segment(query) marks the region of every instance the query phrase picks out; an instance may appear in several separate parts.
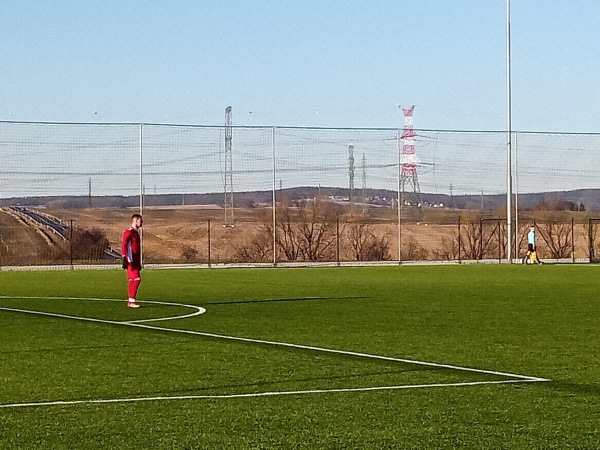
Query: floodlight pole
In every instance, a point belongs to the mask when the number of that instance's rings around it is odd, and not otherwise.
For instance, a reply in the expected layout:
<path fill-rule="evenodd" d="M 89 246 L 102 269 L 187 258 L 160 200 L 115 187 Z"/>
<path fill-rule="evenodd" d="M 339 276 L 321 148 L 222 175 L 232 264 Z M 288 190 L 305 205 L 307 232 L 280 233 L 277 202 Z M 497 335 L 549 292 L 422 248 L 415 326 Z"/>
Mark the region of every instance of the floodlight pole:
<path fill-rule="evenodd" d="M 397 228 L 398 240 L 398 264 L 400 265 L 402 261 L 401 252 L 402 237 L 401 233 L 402 213 L 401 204 L 402 200 L 401 195 L 401 167 L 400 144 L 400 132 L 398 128 L 396 137 L 397 147 L 397 218 L 398 224 Z"/>
<path fill-rule="evenodd" d="M 232 107 L 228 106 L 225 111 L 225 192 L 225 196 L 224 211 L 225 215 L 224 220 L 224 226 L 234 226 L 234 219 L 233 184 L 232 153 Z"/>
<path fill-rule="evenodd" d="M 139 130 L 139 190 L 139 214 L 143 216 L 143 208 L 144 202 L 143 195 L 144 197 L 143 164 L 143 123 L 140 123 Z M 141 243 L 140 248 L 140 264 L 143 260 L 143 232 L 141 229 L 137 231 L 139 231 Z"/>
<path fill-rule="evenodd" d="M 512 140 L 511 81 L 511 52 L 510 29 L 510 0 L 507 0 L 506 19 L 506 38 L 507 42 L 506 49 L 507 53 L 506 57 L 507 83 L 507 254 L 508 264 L 512 263 L 512 242 L 513 238 L 512 221 L 512 145 L 511 138 Z"/>
<path fill-rule="evenodd" d="M 273 266 L 277 266 L 277 259 L 276 220 L 276 129 L 272 127 L 272 157 L 273 165 L 272 169 L 273 175 L 272 202 L 272 227 L 273 233 L 272 237 L 273 241 Z"/>

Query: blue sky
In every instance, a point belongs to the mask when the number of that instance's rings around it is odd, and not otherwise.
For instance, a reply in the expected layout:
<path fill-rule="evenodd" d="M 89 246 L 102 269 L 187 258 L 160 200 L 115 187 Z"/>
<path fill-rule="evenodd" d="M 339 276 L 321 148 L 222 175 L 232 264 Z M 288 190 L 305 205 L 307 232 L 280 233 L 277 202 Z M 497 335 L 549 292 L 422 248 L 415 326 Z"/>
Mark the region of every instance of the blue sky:
<path fill-rule="evenodd" d="M 266 125 L 340 127 L 400 127 L 403 123 L 400 106 L 415 105 L 414 127 L 427 129 L 506 130 L 506 0 L 395 0 L 343 1 L 339 0 L 91 1 L 51 1 L 3 0 L 0 18 L 0 121 L 141 122 L 223 125 L 225 106 L 233 105 L 233 125 Z M 600 132 L 600 2 L 596 0 L 512 0 L 513 130 Z"/>

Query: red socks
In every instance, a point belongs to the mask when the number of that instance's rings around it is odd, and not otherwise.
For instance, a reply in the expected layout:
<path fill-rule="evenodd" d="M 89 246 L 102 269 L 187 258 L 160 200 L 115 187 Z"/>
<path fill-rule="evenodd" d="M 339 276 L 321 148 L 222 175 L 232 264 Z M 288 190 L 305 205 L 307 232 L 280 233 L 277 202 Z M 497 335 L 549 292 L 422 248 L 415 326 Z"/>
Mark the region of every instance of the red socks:
<path fill-rule="evenodd" d="M 130 279 L 128 285 L 128 295 L 130 299 L 135 299 L 137 294 L 138 289 L 141 282 L 141 278 L 138 278 L 134 279 Z"/>

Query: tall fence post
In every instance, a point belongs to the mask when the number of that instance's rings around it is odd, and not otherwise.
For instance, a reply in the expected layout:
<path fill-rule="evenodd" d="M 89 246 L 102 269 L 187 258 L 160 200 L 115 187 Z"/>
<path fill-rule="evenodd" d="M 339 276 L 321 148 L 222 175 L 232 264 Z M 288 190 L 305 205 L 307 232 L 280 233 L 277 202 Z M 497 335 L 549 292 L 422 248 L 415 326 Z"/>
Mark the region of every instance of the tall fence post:
<path fill-rule="evenodd" d="M 502 255 L 502 250 L 503 246 L 501 240 L 501 223 L 499 218 L 497 223 L 498 227 L 498 249 L 499 265 L 502 261 L 501 259 Z"/>
<path fill-rule="evenodd" d="M 483 254 L 483 221 L 480 217 L 479 232 L 479 249 L 478 260 L 482 260 Z"/>
<path fill-rule="evenodd" d="M 589 261 L 590 263 L 595 262 L 595 258 L 594 239 L 593 232 L 592 228 L 593 222 L 592 218 L 588 218 L 588 231 Z"/>
<path fill-rule="evenodd" d="M 571 234 L 572 252 L 572 262 L 575 263 L 575 252 L 574 233 L 574 220 L 572 217 L 571 222 Z"/>
<path fill-rule="evenodd" d="M 70 257 L 70 262 L 71 270 L 75 269 L 74 268 L 73 263 L 73 224 L 74 220 L 70 218 L 69 222 L 70 226 L 69 227 L 69 237 Z"/>
<path fill-rule="evenodd" d="M 461 262 L 461 218 L 459 214 L 458 219 L 458 259 L 459 265 Z"/>
<path fill-rule="evenodd" d="M 207 238 L 208 242 L 207 243 L 208 265 L 209 269 L 211 266 L 211 221 L 212 220 L 208 219 L 207 224 Z"/>
<path fill-rule="evenodd" d="M 339 267 L 340 263 L 340 241 L 339 222 L 339 218 L 340 217 L 336 218 L 336 258 L 337 264 Z"/>
<path fill-rule="evenodd" d="M 534 226 L 536 231 L 535 244 L 534 250 L 536 251 L 536 257 L 539 258 L 538 251 L 538 247 L 539 247 L 537 243 L 538 241 L 537 233 L 539 230 L 535 219 L 533 219 L 533 226 Z M 543 240 L 543 234 L 542 236 L 540 231 L 540 234 Z M 549 254 L 548 257 L 550 256 Z"/>
<path fill-rule="evenodd" d="M 398 210 L 399 208 L 398 217 L 398 264 L 401 265 L 402 263 L 402 256 L 401 252 L 402 242 L 402 230 L 401 219 L 402 221 L 401 215 L 400 204 L 398 201 Z"/>

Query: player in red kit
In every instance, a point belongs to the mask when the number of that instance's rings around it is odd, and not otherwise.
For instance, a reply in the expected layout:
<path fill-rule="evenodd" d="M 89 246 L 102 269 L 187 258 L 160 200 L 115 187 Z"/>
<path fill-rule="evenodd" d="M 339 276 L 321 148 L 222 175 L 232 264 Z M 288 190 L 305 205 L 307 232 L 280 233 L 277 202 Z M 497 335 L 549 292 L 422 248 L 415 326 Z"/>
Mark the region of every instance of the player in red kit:
<path fill-rule="evenodd" d="M 122 267 L 127 270 L 128 286 L 128 297 L 127 308 L 139 308 L 140 305 L 136 302 L 136 296 L 141 280 L 140 271 L 142 270 L 141 259 L 141 238 L 138 230 L 142 227 L 143 221 L 141 214 L 133 214 L 131 226 L 124 231 L 122 239 L 121 251 L 122 257 Z"/>

